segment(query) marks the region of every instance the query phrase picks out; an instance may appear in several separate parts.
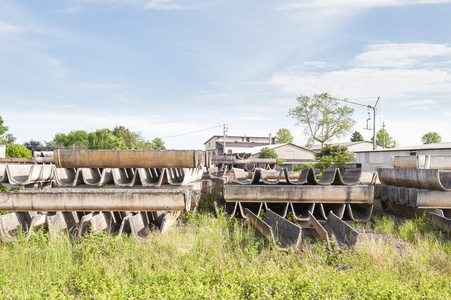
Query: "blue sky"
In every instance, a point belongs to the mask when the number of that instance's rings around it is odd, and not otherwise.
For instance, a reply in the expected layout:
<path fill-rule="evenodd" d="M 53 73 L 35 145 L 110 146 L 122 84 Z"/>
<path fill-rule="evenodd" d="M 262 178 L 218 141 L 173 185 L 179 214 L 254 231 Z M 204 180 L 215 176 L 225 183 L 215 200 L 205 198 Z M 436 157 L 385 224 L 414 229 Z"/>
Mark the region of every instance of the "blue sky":
<path fill-rule="evenodd" d="M 387 131 L 402 146 L 421 144 L 421 136 L 428 131 L 437 131 L 445 141 L 451 141 L 450 125 L 451 112 L 451 0 L 328 0 L 306 1 L 97 0 L 32 1 L 0 1 L 0 114 L 20 144 L 31 139 L 49 141 L 57 133 L 80 129 L 88 131 L 121 125 L 140 132 L 149 140 L 161 136 L 169 149 L 203 149 L 203 144 L 213 135 L 222 135 L 221 124 L 228 124 L 228 135 L 266 136 L 282 128 L 290 129 L 297 144 L 304 145 L 306 141 L 302 128 L 294 126 L 295 121 L 287 116 L 289 108 L 296 107 L 296 96 L 327 92 L 337 98 L 345 98 L 365 104 L 374 104 L 380 96 L 376 121 L 377 130 L 385 122 Z M 363 129 L 368 113 L 365 107 L 353 106 L 355 110 L 353 117 L 357 122 L 354 129 L 360 131 L 368 141 L 373 133 Z M 196 133 L 172 137 L 191 132 Z"/>

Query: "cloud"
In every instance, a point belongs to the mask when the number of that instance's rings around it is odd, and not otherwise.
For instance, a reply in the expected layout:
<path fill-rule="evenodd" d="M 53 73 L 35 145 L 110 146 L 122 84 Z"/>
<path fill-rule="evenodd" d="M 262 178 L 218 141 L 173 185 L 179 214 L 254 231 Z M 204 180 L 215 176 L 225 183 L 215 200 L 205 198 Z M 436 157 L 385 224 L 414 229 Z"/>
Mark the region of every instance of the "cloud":
<path fill-rule="evenodd" d="M 311 72 L 301 67 L 274 73 L 269 83 L 278 87 L 282 93 L 293 96 L 303 94 L 309 95 L 326 92 L 345 98 L 368 96 L 381 96 L 386 98 L 399 99 L 410 97 L 417 101 L 418 97 L 422 98 L 426 95 L 436 96 L 451 93 L 451 67 L 448 63 L 451 59 L 451 48 L 442 44 L 399 44 L 387 43 L 366 46 L 364 52 L 356 56 L 348 67 L 341 66 L 341 70 L 328 70 Z"/>
<path fill-rule="evenodd" d="M 23 27 L 17 26 L 12 25 L 0 20 L 0 35 L 16 34 L 19 33 L 25 32 L 25 30 Z"/>
<path fill-rule="evenodd" d="M 451 58 L 451 47 L 445 44 L 413 43 L 381 43 L 365 46 L 365 51 L 355 57 L 353 64 L 359 67 L 368 67 L 372 68 L 376 67 L 381 68 L 417 68 L 420 66 L 443 65 L 443 59 L 443 58 L 448 59 L 448 65 Z M 437 59 L 442 59 L 438 62 Z"/>
<path fill-rule="evenodd" d="M 197 1 L 192 1 L 170 0 L 75 0 L 76 3 L 91 3 L 107 5 L 124 5 L 133 6 L 141 9 L 164 10 L 173 10 L 194 9 L 198 8 L 204 5 Z"/>
<path fill-rule="evenodd" d="M 123 86 L 119 84 L 105 83 L 90 83 L 92 84 L 87 83 L 85 84 L 78 84 L 77 87 L 86 90 L 119 90 L 123 89 Z"/>
<path fill-rule="evenodd" d="M 429 4 L 433 4 L 450 3 L 451 0 L 367 0 L 363 1 L 359 0 L 312 0 L 308 1 L 288 1 L 282 2 L 278 9 L 324 9 L 343 8 L 347 9 L 360 8 L 373 8 L 378 7 L 399 6 L 414 5 Z"/>

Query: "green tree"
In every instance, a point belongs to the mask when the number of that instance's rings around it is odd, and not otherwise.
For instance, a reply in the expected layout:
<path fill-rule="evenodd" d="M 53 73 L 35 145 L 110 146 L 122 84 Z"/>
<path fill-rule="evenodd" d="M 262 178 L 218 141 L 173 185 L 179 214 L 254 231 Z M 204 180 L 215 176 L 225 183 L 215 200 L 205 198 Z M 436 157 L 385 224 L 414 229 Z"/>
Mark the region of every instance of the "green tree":
<path fill-rule="evenodd" d="M 436 132 L 429 132 L 425 134 L 424 134 L 421 139 L 421 142 L 424 144 L 441 143 L 442 141 L 442 137 Z"/>
<path fill-rule="evenodd" d="M 354 131 L 354 133 L 352 133 L 350 140 L 351 142 L 364 141 L 364 139 L 362 135 L 359 131 Z"/>
<path fill-rule="evenodd" d="M 165 147 L 165 142 L 160 138 L 154 138 L 152 141 L 152 143 L 153 149 L 158 150 L 163 150 L 167 149 Z"/>
<path fill-rule="evenodd" d="M 68 134 L 60 133 L 55 134 L 53 141 L 55 144 L 64 145 L 65 148 L 83 149 L 87 149 L 89 144 L 89 135 L 86 131 L 82 130 L 75 130 L 77 131 L 71 130 Z"/>
<path fill-rule="evenodd" d="M 296 120 L 295 126 L 303 125 L 304 129 L 304 133 L 308 138 L 307 145 L 312 145 L 314 141 L 321 143 L 321 149 L 325 143 L 335 137 L 338 138 L 343 137 L 350 133 L 355 121 L 351 117 L 354 111 L 354 109 L 347 106 L 340 106 L 337 100 L 330 99 L 327 93 L 318 95 L 316 94 L 311 97 L 305 96 L 301 96 L 297 98 L 298 105 L 294 108 L 290 109 L 288 115 Z"/>
<path fill-rule="evenodd" d="M 41 150 L 44 151 L 52 151 L 58 149 L 64 149 L 67 148 L 63 145 L 65 144 L 59 144 L 55 142 L 53 140 L 51 141 L 44 141 L 45 145 L 41 147 Z"/>
<path fill-rule="evenodd" d="M 5 133 L 8 131 L 9 127 L 4 125 L 4 122 L 1 116 L 0 117 L 0 144 L 8 144 L 6 145 L 12 144 L 14 143 L 16 139 L 12 134 L 8 133 Z"/>
<path fill-rule="evenodd" d="M 383 146 L 386 148 L 394 148 L 398 146 L 399 146 L 396 141 L 396 140 L 393 139 L 386 130 L 382 129 L 381 129 L 377 132 L 376 137 L 376 144 L 382 146 Z M 371 139 L 372 143 L 374 140 L 372 137 Z M 385 141 L 384 139 L 385 136 Z"/>
<path fill-rule="evenodd" d="M 314 167 L 322 170 L 333 167 L 337 167 L 343 170 L 347 162 L 354 162 L 354 155 L 347 147 L 338 145 L 325 145 L 321 151 L 315 154 L 315 158 L 316 162 Z"/>
<path fill-rule="evenodd" d="M 259 158 L 278 158 L 278 156 L 274 149 L 270 149 L 269 147 L 265 147 L 261 149 L 259 156 Z"/>
<path fill-rule="evenodd" d="M 124 139 L 125 145 L 128 149 L 141 149 L 146 147 L 146 145 L 145 145 L 147 141 L 143 138 L 140 132 L 134 132 L 123 126 L 115 126 L 115 127 L 112 132 L 116 137 Z"/>
<path fill-rule="evenodd" d="M 123 139 L 114 135 L 110 129 L 104 128 L 105 129 L 100 129 L 90 133 L 88 137 L 89 145 L 91 149 L 113 149 L 117 150 L 122 149 L 127 149 L 127 148 Z"/>
<path fill-rule="evenodd" d="M 280 128 L 276 134 L 275 137 L 275 143 L 278 144 L 289 143 L 293 143 L 293 137 L 291 133 L 288 129 L 284 128 Z"/>
<path fill-rule="evenodd" d="M 15 158 L 22 158 L 20 157 L 30 158 L 32 157 L 32 153 L 26 146 L 18 144 L 11 144 L 6 146 L 6 157 Z"/>

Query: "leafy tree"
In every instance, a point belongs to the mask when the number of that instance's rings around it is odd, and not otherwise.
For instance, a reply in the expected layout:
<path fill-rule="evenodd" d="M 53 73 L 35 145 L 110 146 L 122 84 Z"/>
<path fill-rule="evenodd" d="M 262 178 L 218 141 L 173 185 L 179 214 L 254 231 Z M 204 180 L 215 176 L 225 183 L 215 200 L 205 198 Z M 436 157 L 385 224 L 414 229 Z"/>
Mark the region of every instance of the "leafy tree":
<path fill-rule="evenodd" d="M 0 143 L 3 144 L 8 144 L 6 145 L 12 144 L 14 143 L 16 139 L 12 134 L 6 133 L 8 131 L 9 127 L 4 125 L 3 126 L 4 122 L 1 116 L 0 117 Z"/>
<path fill-rule="evenodd" d="M 364 141 L 364 139 L 362 135 L 359 131 L 354 131 L 354 132 L 351 137 L 350 140 L 351 142 Z"/>
<path fill-rule="evenodd" d="M 436 132 L 429 132 L 425 134 L 424 134 L 421 139 L 421 142 L 424 144 L 441 143 L 442 141 L 442 137 Z"/>
<path fill-rule="evenodd" d="M 384 134 L 384 129 L 381 129 L 377 132 L 376 137 L 376 144 L 378 145 L 385 146 L 385 148 L 394 148 L 398 146 L 399 146 L 395 140 L 390 136 L 386 130 Z M 372 143 L 374 140 L 372 137 L 371 139 Z M 385 137 L 385 144 L 384 143 L 384 135 Z"/>
<path fill-rule="evenodd" d="M 270 149 L 269 147 L 265 147 L 261 149 L 259 156 L 259 158 L 278 158 L 278 156 L 274 149 Z"/>
<path fill-rule="evenodd" d="M 316 94 L 311 98 L 307 96 L 301 96 L 297 98 L 298 106 L 289 110 L 289 115 L 296 120 L 295 126 L 303 125 L 304 129 L 304 133 L 308 138 L 307 145 L 312 145 L 315 140 L 321 143 L 321 149 L 325 143 L 335 137 L 338 138 L 343 137 L 350 132 L 355 122 L 351 117 L 354 109 L 347 106 L 339 106 L 338 101 L 328 98 L 328 93 L 318 95 Z"/>
<path fill-rule="evenodd" d="M 148 141 L 145 141 L 140 132 L 134 132 L 123 126 L 115 126 L 115 127 L 112 132 L 116 137 L 124 139 L 125 145 L 128 149 L 142 149 L 146 143 Z"/>
<path fill-rule="evenodd" d="M 127 148 L 123 139 L 114 135 L 110 129 L 104 128 L 105 129 L 100 129 L 93 132 L 89 133 L 88 139 L 89 143 L 91 149 L 125 149 Z"/>
<path fill-rule="evenodd" d="M 32 157 L 32 153 L 26 146 L 18 144 L 11 144 L 6 146 L 6 157 L 15 158 L 22 158 L 20 157 L 30 158 Z"/>
<path fill-rule="evenodd" d="M 44 151 L 52 151 L 58 149 L 63 149 L 67 148 L 63 145 L 65 144 L 59 144 L 55 142 L 53 140 L 48 142 L 47 141 L 43 141 L 45 142 L 45 145 L 41 147 L 41 150 Z"/>
<path fill-rule="evenodd" d="M 89 135 L 86 131 L 82 130 L 78 130 L 74 131 L 74 130 L 67 133 L 69 134 L 59 133 L 55 134 L 53 141 L 55 143 L 60 145 L 64 145 L 65 148 L 83 149 L 87 149 L 89 144 Z"/>
<path fill-rule="evenodd" d="M 323 170 L 334 166 L 339 168 L 343 170 L 347 162 L 354 162 L 354 155 L 347 147 L 338 145 L 326 145 L 321 151 L 315 154 L 316 163 L 315 163 L 314 167 Z"/>
<path fill-rule="evenodd" d="M 41 150 L 42 146 L 43 146 L 41 142 L 40 141 L 36 141 L 32 139 L 32 140 L 29 141 L 24 143 L 24 146 L 31 151 L 36 151 Z"/>
<path fill-rule="evenodd" d="M 275 142 L 276 144 L 291 143 L 293 142 L 293 137 L 291 133 L 288 129 L 284 128 L 280 128 L 276 134 L 275 137 Z"/>
<path fill-rule="evenodd" d="M 152 141 L 153 149 L 158 150 L 163 150 L 167 149 L 165 147 L 165 142 L 160 138 L 154 138 Z"/>

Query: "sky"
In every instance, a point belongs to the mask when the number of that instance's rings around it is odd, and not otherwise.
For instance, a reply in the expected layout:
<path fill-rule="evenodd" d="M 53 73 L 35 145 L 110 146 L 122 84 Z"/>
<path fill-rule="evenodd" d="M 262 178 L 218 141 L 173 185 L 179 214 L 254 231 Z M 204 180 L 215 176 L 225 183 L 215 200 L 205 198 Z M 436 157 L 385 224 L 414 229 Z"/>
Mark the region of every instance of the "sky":
<path fill-rule="evenodd" d="M 67 133 L 73 130 L 92 131 L 121 125 L 141 133 L 146 139 L 163 138 L 168 149 L 204 149 L 204 144 L 212 135 L 222 135 L 224 123 L 230 135 L 264 136 L 275 135 L 279 128 L 288 128 L 294 136 L 294 143 L 303 146 L 307 140 L 302 127 L 297 126 L 287 111 L 297 105 L 296 97 L 327 93 L 334 97 L 374 106 L 377 100 L 376 131 L 385 123 L 387 132 L 402 146 L 420 145 L 423 134 L 430 131 L 438 132 L 446 143 L 451 141 L 451 20 L 451 0 L 330 0 L 280 1 L 154 0 L 38 0 L 0 1 L 0 115 L 19 144 L 30 140 L 51 141 L 56 133 Z M 354 109 L 355 130 L 360 131 L 366 140 L 371 140 L 372 132 L 364 129 L 369 110 L 363 106 L 347 104 Z M 333 142 L 349 141 L 349 136 Z"/>

